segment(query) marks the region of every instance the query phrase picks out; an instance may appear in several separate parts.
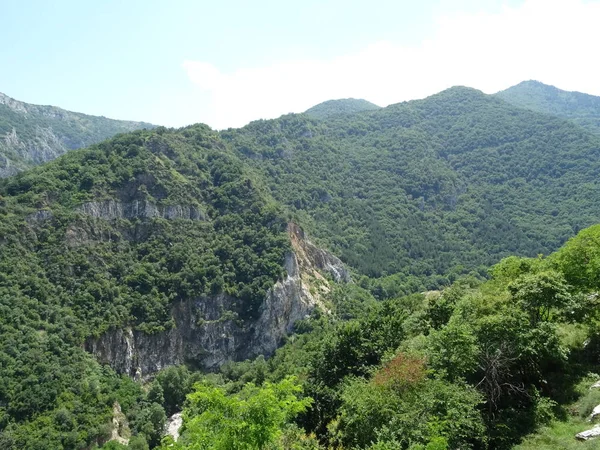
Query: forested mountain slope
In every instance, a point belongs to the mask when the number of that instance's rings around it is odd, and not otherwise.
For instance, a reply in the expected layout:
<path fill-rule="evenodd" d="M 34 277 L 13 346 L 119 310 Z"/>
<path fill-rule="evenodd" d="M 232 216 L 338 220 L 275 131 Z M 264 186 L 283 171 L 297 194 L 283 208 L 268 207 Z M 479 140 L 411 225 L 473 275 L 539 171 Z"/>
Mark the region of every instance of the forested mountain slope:
<path fill-rule="evenodd" d="M 314 106 L 305 111 L 305 114 L 317 119 L 322 119 L 336 115 L 351 114 L 363 111 L 376 110 L 380 108 L 380 107 L 363 99 L 348 98 L 348 99 L 329 100 Z"/>
<path fill-rule="evenodd" d="M 343 260 L 363 273 L 374 276 L 396 273 L 429 279 L 424 287 L 433 288 L 459 274 L 484 267 L 509 254 L 529 255 L 548 254 L 580 229 L 600 220 L 600 139 L 570 122 L 513 106 L 499 99 L 469 88 L 456 87 L 425 99 L 393 105 L 378 110 L 316 120 L 304 115 L 288 115 L 275 120 L 254 122 L 241 129 L 224 131 L 220 134 L 251 164 L 263 173 L 275 198 L 283 203 Z M 415 280 L 401 277 L 408 286 Z"/>
<path fill-rule="evenodd" d="M 527 434 L 537 430 L 519 449 L 598 449 L 598 438 L 582 443 L 574 435 L 595 426 L 590 415 L 599 403 L 600 313 L 598 291 L 600 287 L 600 225 L 581 231 L 556 252 L 545 258 L 507 257 L 490 269 L 490 278 L 483 283 L 471 277 L 462 278 L 443 291 L 387 298 L 377 301 L 370 292 L 355 285 L 339 285 L 333 293 L 332 315 L 313 315 L 268 362 L 261 359 L 223 366 L 220 377 L 192 387 L 186 406 L 183 434 L 176 446 L 167 440 L 161 449 L 190 450 L 235 436 L 235 442 L 246 442 L 248 434 L 235 431 L 262 426 L 257 420 L 235 421 L 245 410 L 237 403 L 244 400 L 272 417 L 295 397 L 280 405 L 278 395 L 268 395 L 271 389 L 289 394 L 289 375 L 296 375 L 304 396 L 312 399 L 308 408 L 304 405 L 294 423 L 273 427 L 269 439 L 274 448 L 317 449 L 333 448 L 383 450 L 509 450 Z M 304 433 L 314 433 L 322 446 L 316 442 Z"/>
<path fill-rule="evenodd" d="M 0 381 L 0 448 L 82 448 L 107 439 L 114 401 L 119 401 L 127 415 L 138 414 L 137 426 L 154 428 L 156 437 L 146 436 L 155 445 L 163 429 L 151 420 L 164 420 L 163 408 L 146 402 L 141 387 L 98 365 L 83 348 L 87 339 L 115 328 L 151 336 L 172 331 L 178 324 L 172 309 L 181 304 L 191 328 L 207 331 L 210 345 L 230 352 L 224 356 L 235 359 L 238 346 L 248 347 L 268 292 L 287 273 L 284 264 L 290 248 L 286 220 L 258 179 L 223 144 L 216 133 L 202 125 L 179 130 L 136 131 L 85 149 L 71 152 L 54 161 L 0 181 Z M 211 352 L 209 344 L 195 358 L 199 367 Z M 284 315 L 272 313 L 285 328 Z M 272 293 L 271 304 L 281 298 Z M 288 304 L 288 310 L 303 305 Z"/>
<path fill-rule="evenodd" d="M 496 96 L 516 106 L 527 108 L 536 111 L 550 114 L 571 120 L 579 125 L 600 136 L 600 97 L 578 92 L 565 91 L 540 82 L 531 80 L 522 82 L 503 91 L 497 92 Z"/>
<path fill-rule="evenodd" d="M 164 448 L 268 448 L 306 450 L 331 446 L 352 449 L 508 449 L 538 426 L 565 412 L 558 406 L 574 400 L 574 383 L 597 369 L 598 227 L 584 231 L 553 256 L 538 259 L 538 253 L 550 254 L 582 228 L 600 221 L 600 139 L 569 121 L 517 107 L 472 89 L 457 86 L 429 98 L 373 110 L 313 117 L 303 113 L 252 123 L 242 129 L 217 132 L 201 124 L 176 130 L 137 130 L 68 154 L 0 182 L 0 448 L 124 448 L 110 437 L 139 448 L 158 447 L 165 432 L 165 416 L 184 410 L 181 442 L 165 441 Z M 336 257 L 309 242 L 302 228 L 322 246 L 342 257 L 354 273 L 350 284 L 348 273 Z M 264 359 L 293 332 L 275 358 Z M 489 272 L 489 265 L 513 254 L 534 258 L 508 257 Z"/>
<path fill-rule="evenodd" d="M 153 128 L 149 123 L 116 120 L 67 111 L 53 106 L 41 106 L 24 103 L 0 93 L 0 177 L 5 177 L 24 169 L 50 160 L 72 149 L 82 148 L 109 138 L 116 134 L 143 128 Z"/>

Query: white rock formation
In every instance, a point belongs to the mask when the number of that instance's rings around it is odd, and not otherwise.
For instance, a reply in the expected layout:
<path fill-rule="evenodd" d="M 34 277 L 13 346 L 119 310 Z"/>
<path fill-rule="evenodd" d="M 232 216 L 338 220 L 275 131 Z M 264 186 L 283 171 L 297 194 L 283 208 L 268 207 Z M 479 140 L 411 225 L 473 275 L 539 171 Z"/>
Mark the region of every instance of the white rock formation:
<path fill-rule="evenodd" d="M 592 411 L 588 420 L 588 421 L 592 421 L 595 419 L 599 416 L 600 416 L 600 405 L 597 405 Z"/>
<path fill-rule="evenodd" d="M 167 429 L 166 434 L 171 436 L 176 442 L 180 435 L 180 429 L 183 422 L 182 413 L 178 412 L 171 416 L 168 420 L 167 425 Z"/>
<path fill-rule="evenodd" d="M 596 425 L 596 426 L 588 430 L 581 432 L 576 435 L 576 439 L 584 441 L 596 438 L 600 435 L 600 425 Z"/>
<path fill-rule="evenodd" d="M 113 329 L 86 342 L 86 349 L 97 357 L 100 362 L 111 365 L 117 372 L 126 374 L 137 379 L 146 379 L 156 372 L 166 367 L 190 362 L 205 369 L 214 370 L 226 362 L 271 355 L 292 330 L 295 322 L 306 317 L 320 303 L 319 294 L 329 291 L 329 283 L 318 271 L 327 271 L 336 280 L 349 282 L 350 276 L 339 259 L 307 241 L 298 226 L 291 225 L 289 229 L 293 251 L 286 256 L 285 265 L 287 274 L 268 291 L 255 319 L 242 323 L 234 317 L 228 317 L 227 313 L 239 308 L 239 299 L 223 294 L 186 299 L 173 304 L 171 310 L 176 326 L 164 332 L 149 334 L 127 328 Z"/>

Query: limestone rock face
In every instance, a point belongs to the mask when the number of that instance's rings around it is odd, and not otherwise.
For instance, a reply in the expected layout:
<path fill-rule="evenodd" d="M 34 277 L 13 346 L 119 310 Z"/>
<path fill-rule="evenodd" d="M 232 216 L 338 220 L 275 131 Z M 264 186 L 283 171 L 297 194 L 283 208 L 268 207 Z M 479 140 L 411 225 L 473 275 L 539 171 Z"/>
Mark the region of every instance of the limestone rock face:
<path fill-rule="evenodd" d="M 594 439 L 600 436 L 600 425 L 596 425 L 596 426 L 588 430 L 581 432 L 576 435 L 576 439 L 584 441 L 592 439 Z"/>
<path fill-rule="evenodd" d="M 339 259 L 305 241 L 297 226 L 289 226 L 294 251 L 287 254 L 285 264 L 287 275 L 269 290 L 255 320 L 240 322 L 231 312 L 236 310 L 239 300 L 223 294 L 188 299 L 174 303 L 171 310 L 176 326 L 164 332 L 149 334 L 128 328 L 110 330 L 99 337 L 87 340 L 86 349 L 97 357 L 100 362 L 111 365 L 117 372 L 127 374 L 137 379 L 144 379 L 166 367 L 185 363 L 208 370 L 214 370 L 226 362 L 253 358 L 259 355 L 270 356 L 292 330 L 295 322 L 305 317 L 320 303 L 319 294 L 328 290 L 328 283 L 320 274 L 318 279 L 318 268 L 332 271 L 333 276 L 342 281 L 349 281 L 349 275 Z"/>
<path fill-rule="evenodd" d="M 149 123 L 114 120 L 67 111 L 57 107 L 28 104 L 14 99 L 0 92 L 0 121 L 4 122 L 4 130 L 0 137 L 0 178 L 13 175 L 27 168 L 49 161 L 73 149 L 82 148 L 109 138 L 116 134 L 143 128 L 154 128 Z"/>
<path fill-rule="evenodd" d="M 235 302 L 234 298 L 221 294 L 216 296 L 204 297 L 178 302 L 172 306 L 172 313 L 176 324 L 175 328 L 159 333 L 149 334 L 139 331 L 133 331 L 129 328 L 112 330 L 104 334 L 99 338 L 88 341 L 86 348 L 97 357 L 100 362 L 110 364 L 117 372 L 126 374 L 136 379 L 142 379 L 168 366 L 189 363 L 208 370 L 217 368 L 226 361 L 241 359 L 253 356 L 248 347 L 248 331 L 241 328 L 235 320 L 222 318 L 222 312 L 232 308 Z"/>
<path fill-rule="evenodd" d="M 596 419 L 600 416 L 600 405 L 596 405 L 598 406 L 594 407 L 593 411 L 592 411 L 588 420 L 590 421 L 594 421 Z"/>
<path fill-rule="evenodd" d="M 176 413 L 169 418 L 167 422 L 167 427 L 166 434 L 172 437 L 175 442 L 179 439 L 180 433 L 180 429 L 183 423 L 183 418 L 181 412 Z"/>
<path fill-rule="evenodd" d="M 113 406 L 113 416 L 111 422 L 110 428 L 111 432 L 110 437 L 107 441 L 115 441 L 123 445 L 128 445 L 130 439 L 131 433 L 127 419 L 124 413 L 123 415 L 119 402 L 115 402 Z"/>
<path fill-rule="evenodd" d="M 43 221 L 51 219 L 53 215 L 52 211 L 48 210 L 39 210 L 34 213 L 30 214 L 26 219 L 28 223 L 42 222 Z"/>
<path fill-rule="evenodd" d="M 145 200 L 136 200 L 129 202 L 120 202 L 112 199 L 100 202 L 88 202 L 81 205 L 76 210 L 88 216 L 107 220 L 122 219 L 134 219 L 138 218 L 143 219 L 162 218 L 171 220 L 176 219 L 207 220 L 206 214 L 197 207 L 185 205 L 173 205 L 161 206 Z"/>
<path fill-rule="evenodd" d="M 307 271 L 312 271 L 318 269 L 330 274 L 336 282 L 350 282 L 351 278 L 349 273 L 339 258 L 325 250 L 317 247 L 307 239 L 302 229 L 297 225 L 293 223 L 288 223 L 288 229 L 292 244 L 298 256 L 301 268 Z"/>

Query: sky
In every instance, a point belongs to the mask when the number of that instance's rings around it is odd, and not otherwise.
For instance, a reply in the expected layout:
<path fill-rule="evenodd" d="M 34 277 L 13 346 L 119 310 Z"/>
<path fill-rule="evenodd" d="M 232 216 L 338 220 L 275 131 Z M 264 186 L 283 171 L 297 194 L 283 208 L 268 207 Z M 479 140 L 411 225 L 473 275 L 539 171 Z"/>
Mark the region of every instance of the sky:
<path fill-rule="evenodd" d="M 202 122 L 218 129 L 243 126 L 252 120 L 274 118 L 290 112 L 301 112 L 322 101 L 339 98 L 363 98 L 381 106 L 426 97 L 454 85 L 471 86 L 490 94 L 531 78 L 564 89 L 600 95 L 600 60 L 597 47 L 600 40 L 600 0 L 304 0 L 300 1 L 264 0 L 241 1 L 159 0 L 0 0 L 0 91 L 24 102 L 53 105 L 77 112 L 176 127 Z"/>

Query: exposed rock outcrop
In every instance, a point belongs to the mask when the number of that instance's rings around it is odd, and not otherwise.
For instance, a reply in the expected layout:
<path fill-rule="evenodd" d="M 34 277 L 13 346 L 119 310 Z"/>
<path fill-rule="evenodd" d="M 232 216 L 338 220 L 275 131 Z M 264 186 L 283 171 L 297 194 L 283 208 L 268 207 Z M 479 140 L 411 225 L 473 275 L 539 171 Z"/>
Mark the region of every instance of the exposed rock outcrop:
<path fill-rule="evenodd" d="M 137 200 L 124 203 L 112 199 L 100 202 L 88 202 L 81 205 L 76 210 L 88 216 L 107 220 L 122 219 L 134 219 L 138 218 L 145 219 L 157 218 L 174 219 L 207 220 L 207 215 L 197 207 L 186 205 L 171 205 L 161 206 L 145 200 Z"/>
<path fill-rule="evenodd" d="M 252 358 L 260 354 L 268 355 L 273 353 L 285 335 L 291 331 L 294 323 L 308 314 L 316 304 L 315 299 L 302 285 L 295 254 L 288 254 L 286 263 L 287 277 L 269 290 L 255 323 L 244 326 L 225 312 L 235 310 L 238 299 L 222 294 L 181 301 L 174 304 L 171 311 L 177 327 L 167 331 L 150 335 L 140 331 L 133 331 L 129 328 L 111 330 L 99 338 L 88 341 L 87 347 L 101 362 L 110 364 L 118 372 L 127 374 L 137 379 L 143 378 L 168 366 L 187 363 L 209 370 L 216 369 L 227 361 Z"/>
<path fill-rule="evenodd" d="M 592 428 L 579 433 L 575 435 L 576 439 L 584 441 L 596 438 L 600 436 L 600 424 L 597 424 Z M 588 418 L 589 423 L 595 421 L 600 415 L 600 405 L 596 405 Z M 598 381 L 589 387 L 591 389 L 595 389 L 600 387 L 600 381 Z"/>
<path fill-rule="evenodd" d="M 12 110 L 18 113 L 26 114 L 27 110 L 24 103 L 16 100 L 2 93 L 0 93 L 0 104 L 6 105 L 7 106 Z"/>
<path fill-rule="evenodd" d="M 588 430 L 586 430 L 575 435 L 576 439 L 584 441 L 592 439 L 594 439 L 600 436 L 600 425 L 596 425 L 596 426 Z"/>
<path fill-rule="evenodd" d="M 53 214 L 51 210 L 39 210 L 34 213 L 31 214 L 26 217 L 26 222 L 31 223 L 39 222 L 51 219 L 53 216 Z"/>
<path fill-rule="evenodd" d="M 288 227 L 292 245 L 298 257 L 301 271 L 314 273 L 315 269 L 319 269 L 328 273 L 333 277 L 336 282 L 347 282 L 351 281 L 350 275 L 340 259 L 327 251 L 316 246 L 306 238 L 304 231 L 297 225 L 289 222 Z"/>
<path fill-rule="evenodd" d="M 176 443 L 179 438 L 180 434 L 180 430 L 183 423 L 183 418 L 181 412 L 176 413 L 170 417 L 167 422 L 166 435 L 171 436 Z"/>
<path fill-rule="evenodd" d="M 593 421 L 599 417 L 600 415 L 600 405 L 597 405 L 592 411 L 588 419 L 588 421 Z"/>
<path fill-rule="evenodd" d="M 286 277 L 275 284 L 267 293 L 256 320 L 240 322 L 234 313 L 240 302 L 235 298 L 222 294 L 208 297 L 204 296 L 177 302 L 172 307 L 172 313 L 176 326 L 172 329 L 151 335 L 127 328 L 110 330 L 98 338 L 87 340 L 86 349 L 95 355 L 100 362 L 109 364 L 118 372 L 127 374 L 137 379 L 143 379 L 168 366 L 186 363 L 208 370 L 216 369 L 227 361 L 242 360 L 262 355 L 271 355 L 292 330 L 295 322 L 307 316 L 319 303 L 319 294 L 328 290 L 328 283 L 316 269 L 328 270 L 339 281 L 349 281 L 349 275 L 340 260 L 323 250 L 316 247 L 305 239 L 301 229 L 291 224 L 289 230 L 294 251 L 288 254 L 285 261 Z"/>
<path fill-rule="evenodd" d="M 2 157 L 0 161 L 0 177 L 4 177 L 18 172 L 31 165 L 36 165 L 54 159 L 70 150 L 61 139 L 60 137 L 56 135 L 51 127 L 36 126 L 32 134 L 25 138 L 13 127 L 11 131 L 7 132 L 0 140 L 0 154 Z"/>
<path fill-rule="evenodd" d="M 5 134 L 0 136 L 0 178 L 12 175 L 32 166 L 54 159 L 70 150 L 85 147 L 111 137 L 116 134 L 143 128 L 154 128 L 151 124 L 141 122 L 121 121 L 98 117 L 67 111 L 57 107 L 28 104 L 11 98 L 4 94 L 0 93 L 0 121 L 4 122 Z"/>
<path fill-rule="evenodd" d="M 125 414 L 123 414 L 119 403 L 115 402 L 113 406 L 113 416 L 111 422 L 111 433 L 109 441 L 115 441 L 123 445 L 128 445 L 130 438 L 131 434 L 128 422 L 126 418 Z"/>
<path fill-rule="evenodd" d="M 85 202 L 75 209 L 84 216 L 70 223 L 66 230 L 65 241 L 69 247 L 75 247 L 102 242 L 115 241 L 121 239 L 132 241 L 139 241 L 144 239 L 151 230 L 151 219 L 160 218 L 171 220 L 181 219 L 199 221 L 209 221 L 207 214 L 198 207 L 187 205 L 160 205 L 144 200 L 137 200 L 129 202 L 121 202 L 112 199 L 104 201 Z M 41 209 L 25 217 L 28 224 L 33 225 L 52 219 L 54 215 L 50 209 Z M 127 224 L 120 224 L 110 223 L 119 219 L 124 219 L 128 220 L 141 219 L 140 221 Z"/>

